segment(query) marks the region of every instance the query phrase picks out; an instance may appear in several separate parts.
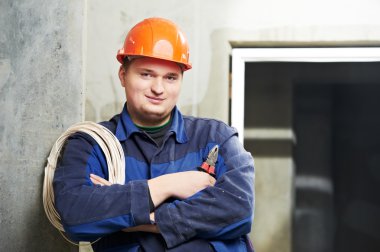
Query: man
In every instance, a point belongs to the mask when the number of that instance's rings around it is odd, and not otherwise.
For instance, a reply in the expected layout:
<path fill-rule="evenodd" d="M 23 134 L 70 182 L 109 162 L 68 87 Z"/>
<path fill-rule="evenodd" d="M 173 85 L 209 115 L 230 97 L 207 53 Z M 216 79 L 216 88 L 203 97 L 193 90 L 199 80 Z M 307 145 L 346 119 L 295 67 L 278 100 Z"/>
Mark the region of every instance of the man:
<path fill-rule="evenodd" d="M 107 165 L 104 156 L 96 142 L 83 132 L 70 136 L 54 176 L 55 203 L 61 217 L 65 231 L 71 239 L 78 241 L 93 241 L 103 237 L 92 245 L 95 251 L 246 251 L 250 251 L 250 244 L 247 235 L 250 231 L 253 214 L 254 200 L 253 182 L 254 176 L 253 159 L 238 141 L 237 132 L 232 128 L 217 120 L 196 118 L 182 115 L 176 106 L 182 82 L 183 72 L 190 69 L 188 46 L 185 36 L 175 24 L 168 20 L 160 18 L 152 18 L 144 20 L 133 27 L 126 37 L 123 48 L 119 50 L 117 58 L 121 65 L 119 72 L 120 81 L 125 90 L 127 101 L 122 112 L 108 121 L 101 124 L 113 132 L 120 142 L 125 153 L 126 163 L 125 171 L 126 181 L 124 185 L 111 184 L 107 181 L 108 177 Z M 218 153 L 214 171 L 199 168 L 207 159 L 211 150 Z"/>

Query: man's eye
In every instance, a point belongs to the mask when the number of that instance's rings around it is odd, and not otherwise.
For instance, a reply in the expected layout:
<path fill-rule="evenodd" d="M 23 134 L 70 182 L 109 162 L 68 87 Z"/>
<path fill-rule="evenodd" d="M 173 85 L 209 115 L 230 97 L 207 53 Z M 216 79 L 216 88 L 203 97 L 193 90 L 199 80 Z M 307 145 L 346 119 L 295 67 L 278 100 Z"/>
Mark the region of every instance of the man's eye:
<path fill-rule="evenodd" d="M 169 81 L 173 81 L 177 80 L 177 77 L 173 76 L 167 76 L 167 78 Z"/>
<path fill-rule="evenodd" d="M 149 79 L 154 78 L 154 75 L 152 73 L 146 72 L 141 72 L 140 74 L 141 78 L 145 79 Z"/>

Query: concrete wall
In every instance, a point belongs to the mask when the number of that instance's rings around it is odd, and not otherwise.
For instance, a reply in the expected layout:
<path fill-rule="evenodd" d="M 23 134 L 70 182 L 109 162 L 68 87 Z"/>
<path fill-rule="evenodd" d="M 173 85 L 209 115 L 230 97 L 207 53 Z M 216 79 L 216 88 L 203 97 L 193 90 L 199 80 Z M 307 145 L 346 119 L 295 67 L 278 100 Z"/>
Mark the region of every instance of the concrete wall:
<path fill-rule="evenodd" d="M 83 53 L 82 44 L 83 26 L 85 6 L 84 1 L 12 0 L 1 0 L 0 6 L 0 144 L 0 251 L 69 251 L 71 247 L 50 224 L 45 216 L 42 203 L 42 185 L 45 162 L 47 156 L 55 140 L 67 127 L 75 122 L 82 120 L 83 114 Z"/>

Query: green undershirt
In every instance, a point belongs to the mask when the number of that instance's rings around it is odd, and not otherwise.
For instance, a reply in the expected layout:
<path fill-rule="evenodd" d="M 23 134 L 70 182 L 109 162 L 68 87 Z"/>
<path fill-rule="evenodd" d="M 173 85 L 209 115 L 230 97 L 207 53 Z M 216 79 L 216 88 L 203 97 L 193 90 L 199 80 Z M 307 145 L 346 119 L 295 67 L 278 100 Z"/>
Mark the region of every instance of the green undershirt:
<path fill-rule="evenodd" d="M 144 126 L 140 126 L 135 124 L 136 127 L 140 129 L 139 130 L 147 133 L 155 142 L 158 146 L 161 146 L 163 139 L 163 138 L 170 127 L 171 123 L 171 117 L 170 120 L 166 123 L 163 125 L 150 127 Z"/>
<path fill-rule="evenodd" d="M 135 124 L 135 126 L 139 128 L 139 129 L 144 131 L 148 133 L 155 133 L 159 131 L 167 126 L 171 123 L 171 119 L 170 117 L 169 121 L 162 125 L 158 126 L 150 126 L 152 127 L 146 126 L 142 126 Z"/>

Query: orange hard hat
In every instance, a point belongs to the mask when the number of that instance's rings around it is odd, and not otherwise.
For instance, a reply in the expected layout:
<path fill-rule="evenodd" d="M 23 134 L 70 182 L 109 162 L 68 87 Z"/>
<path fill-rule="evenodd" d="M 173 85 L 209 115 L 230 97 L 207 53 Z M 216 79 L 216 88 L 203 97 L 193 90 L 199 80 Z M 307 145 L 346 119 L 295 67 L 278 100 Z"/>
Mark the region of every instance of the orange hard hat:
<path fill-rule="evenodd" d="M 167 60 L 181 64 L 184 71 L 191 69 L 191 64 L 189 61 L 189 46 L 186 37 L 176 24 L 169 20 L 161 18 L 148 18 L 135 25 L 129 32 L 126 37 L 123 48 L 119 49 L 117 55 L 117 59 L 121 64 L 126 56 L 143 56 Z"/>

